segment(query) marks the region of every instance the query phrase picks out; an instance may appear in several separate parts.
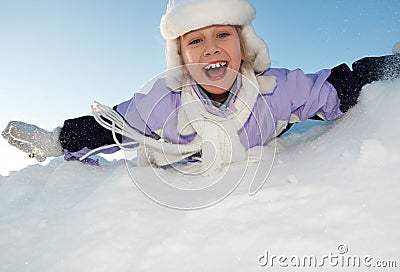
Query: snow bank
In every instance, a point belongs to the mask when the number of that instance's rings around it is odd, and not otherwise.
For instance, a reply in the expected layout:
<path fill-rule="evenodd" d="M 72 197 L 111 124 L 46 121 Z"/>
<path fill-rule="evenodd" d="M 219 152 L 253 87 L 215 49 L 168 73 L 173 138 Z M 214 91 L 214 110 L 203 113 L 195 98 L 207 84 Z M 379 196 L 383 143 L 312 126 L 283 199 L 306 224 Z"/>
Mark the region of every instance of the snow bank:
<path fill-rule="evenodd" d="M 337 122 L 306 122 L 278 140 L 278 150 L 272 171 L 261 191 L 254 196 L 247 195 L 248 179 L 244 181 L 234 193 L 218 204 L 208 208 L 194 211 L 179 211 L 160 206 L 143 195 L 133 183 L 124 161 L 102 162 L 101 168 L 55 159 L 46 166 L 35 165 L 0 178 L 0 271 L 256 271 L 281 270 L 283 265 L 287 265 L 284 270 L 310 270 L 295 261 L 306 256 L 315 256 L 324 271 L 335 270 L 365 270 L 347 267 L 339 261 L 348 256 L 371 257 L 370 264 L 375 265 L 377 260 L 395 260 L 400 267 L 400 248 L 399 214 L 400 206 L 400 145 L 398 138 L 400 131 L 397 120 L 400 97 L 400 80 L 375 83 L 364 88 L 360 103 Z M 325 255 L 333 258 L 330 264 Z M 288 257 L 278 261 L 280 255 Z"/>

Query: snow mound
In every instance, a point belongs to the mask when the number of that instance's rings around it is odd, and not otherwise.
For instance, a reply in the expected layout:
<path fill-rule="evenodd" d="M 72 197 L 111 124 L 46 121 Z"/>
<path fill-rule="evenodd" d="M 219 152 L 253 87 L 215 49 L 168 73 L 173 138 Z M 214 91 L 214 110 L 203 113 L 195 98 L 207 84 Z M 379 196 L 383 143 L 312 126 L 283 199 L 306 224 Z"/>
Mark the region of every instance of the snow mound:
<path fill-rule="evenodd" d="M 321 262 L 324 255 L 351 256 L 372 256 L 372 266 L 376 260 L 396 260 L 400 251 L 399 215 L 400 203 L 400 144 L 398 138 L 400 130 L 396 120 L 400 98 L 400 80 L 373 83 L 363 89 L 360 103 L 339 120 L 334 122 L 306 122 L 294 128 L 292 132 L 278 139 L 278 150 L 273 168 L 262 190 L 252 197 L 247 194 L 246 178 L 234 193 L 215 206 L 190 212 L 165 208 L 148 199 L 133 183 L 124 161 L 102 162 L 100 168 L 56 159 L 46 166 L 35 165 L 0 178 L 0 271 L 260 271 L 274 268 L 279 270 L 282 264 L 287 264 L 286 269 L 293 267 L 295 258 L 279 263 L 267 258 L 273 255 L 296 256 L 313 255 Z M 323 271 L 339 269 L 340 263 L 336 265 L 325 262 Z M 309 269 L 298 264 L 296 271 Z"/>

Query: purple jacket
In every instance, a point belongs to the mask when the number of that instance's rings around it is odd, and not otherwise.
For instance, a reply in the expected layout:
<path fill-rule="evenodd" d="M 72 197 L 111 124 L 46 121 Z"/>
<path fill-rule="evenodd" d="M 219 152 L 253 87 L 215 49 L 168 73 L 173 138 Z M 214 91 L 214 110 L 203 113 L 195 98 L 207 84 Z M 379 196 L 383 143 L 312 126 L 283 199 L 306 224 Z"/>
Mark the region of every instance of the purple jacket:
<path fill-rule="evenodd" d="M 260 95 L 249 118 L 242 128 L 238 131 L 241 142 L 247 148 L 268 143 L 275 134 L 276 124 L 280 121 L 288 121 L 294 116 L 299 121 L 303 121 L 318 114 L 326 120 L 332 120 L 340 117 L 342 113 L 339 108 L 340 102 L 335 88 L 326 80 L 330 74 L 331 70 L 322 70 L 314 74 L 305 74 L 299 69 L 292 71 L 285 69 L 270 68 L 258 76 L 275 76 L 277 80 L 277 85 L 272 93 Z M 180 92 L 173 91 L 168 88 L 164 79 L 158 79 L 148 94 L 136 93 L 131 99 L 118 105 L 117 110 L 126 120 L 130 125 L 148 136 L 158 130 L 163 129 L 164 136 L 171 142 L 184 144 L 189 143 L 195 135 L 180 135 L 177 131 L 177 114 L 182 102 Z M 210 113 L 222 116 L 227 112 L 236 110 L 232 101 L 223 110 L 207 103 L 207 100 L 195 85 L 196 94 L 204 101 L 204 105 Z M 232 91 L 234 93 L 240 91 L 241 81 L 239 76 Z"/>

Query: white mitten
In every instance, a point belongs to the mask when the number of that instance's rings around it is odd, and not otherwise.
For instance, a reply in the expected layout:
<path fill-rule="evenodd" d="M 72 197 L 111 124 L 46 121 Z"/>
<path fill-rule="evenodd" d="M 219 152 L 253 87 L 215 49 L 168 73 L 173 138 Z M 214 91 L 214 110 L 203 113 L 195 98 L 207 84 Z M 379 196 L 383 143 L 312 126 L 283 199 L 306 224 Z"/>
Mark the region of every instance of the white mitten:
<path fill-rule="evenodd" d="M 61 129 L 59 126 L 52 131 L 47 131 L 36 126 L 31 124 L 27 124 L 23 122 L 17 121 L 10 121 L 7 126 L 2 133 L 2 136 L 7 140 L 9 144 L 16 147 L 22 151 L 29 154 L 29 157 L 35 158 L 40 162 L 44 161 L 48 157 L 57 157 L 63 155 L 63 149 L 60 142 L 59 137 Z"/>

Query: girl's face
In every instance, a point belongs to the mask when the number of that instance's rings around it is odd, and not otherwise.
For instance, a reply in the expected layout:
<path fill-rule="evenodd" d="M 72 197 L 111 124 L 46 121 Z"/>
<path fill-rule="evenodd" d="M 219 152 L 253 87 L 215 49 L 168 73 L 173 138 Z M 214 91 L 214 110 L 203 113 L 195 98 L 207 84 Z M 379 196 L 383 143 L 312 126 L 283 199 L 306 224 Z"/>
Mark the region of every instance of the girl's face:
<path fill-rule="evenodd" d="M 182 57 L 187 69 L 195 81 L 211 94 L 217 96 L 225 93 L 233 84 L 236 78 L 244 55 L 241 50 L 240 39 L 236 27 L 225 25 L 214 25 L 197 30 L 192 31 L 181 36 L 180 40 Z"/>

